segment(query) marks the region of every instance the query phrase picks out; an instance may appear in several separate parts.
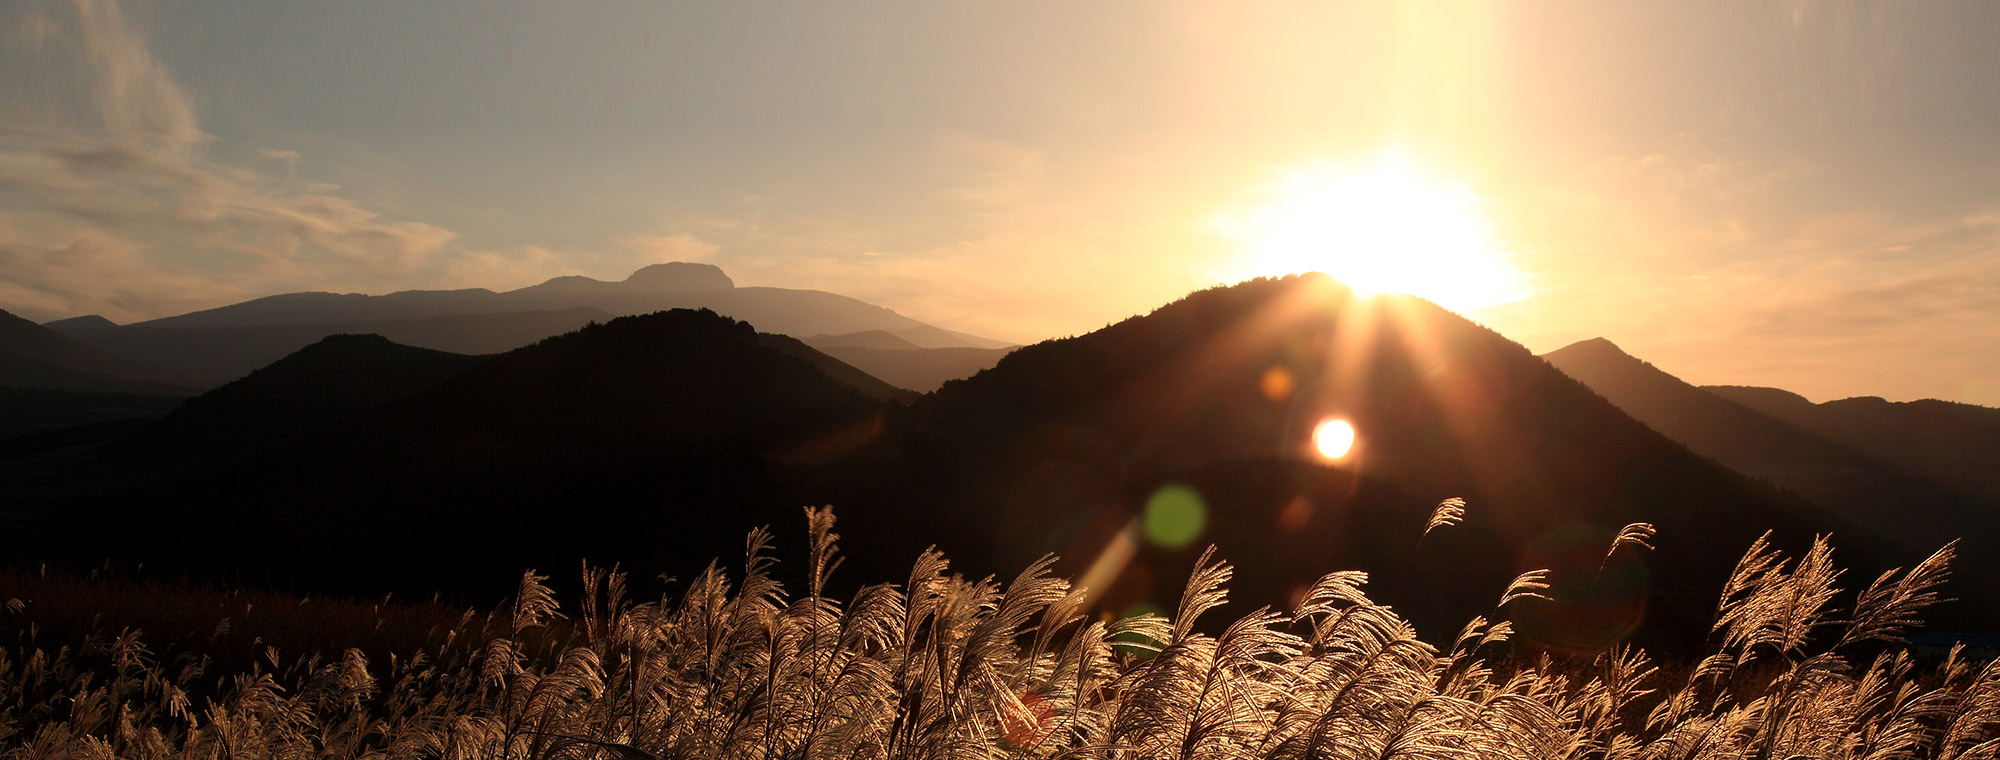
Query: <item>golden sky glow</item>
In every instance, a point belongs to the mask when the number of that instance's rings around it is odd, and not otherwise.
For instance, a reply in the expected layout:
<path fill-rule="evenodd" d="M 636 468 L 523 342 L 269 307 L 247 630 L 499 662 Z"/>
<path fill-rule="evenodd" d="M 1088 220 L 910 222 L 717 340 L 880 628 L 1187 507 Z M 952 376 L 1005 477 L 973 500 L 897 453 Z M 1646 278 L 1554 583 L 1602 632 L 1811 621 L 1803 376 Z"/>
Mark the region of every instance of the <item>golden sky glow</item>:
<path fill-rule="evenodd" d="M 1775 385 L 1821 400 L 1861 394 L 2000 403 L 2000 92 L 1981 72 L 2000 70 L 2000 5 L 1683 2 L 1244 2 L 700 4 L 557 4 L 499 0 L 477 11 L 426 1 L 374 5 L 32 0 L 0 6 L 0 218 L 0 307 L 40 321 L 96 312 L 127 323 L 283 292 L 522 286 L 567 273 L 615 280 L 658 260 L 711 261 L 742 284 L 833 290 L 949 328 L 1019 342 L 1082 333 L 1232 278 L 1308 268 L 1437 300 L 1540 352 L 1598 335 L 1693 382 Z"/>
<path fill-rule="evenodd" d="M 1527 298 L 1532 291 L 1496 238 L 1478 197 L 1465 187 L 1430 175 L 1399 150 L 1389 150 L 1362 165 L 1317 164 L 1287 171 L 1281 180 L 1261 189 L 1250 206 L 1218 215 L 1216 229 L 1237 243 L 1232 279 L 1319 271 L 1332 275 L 1363 295 L 1391 292 L 1414 294 L 1460 312 L 1472 312 Z"/>

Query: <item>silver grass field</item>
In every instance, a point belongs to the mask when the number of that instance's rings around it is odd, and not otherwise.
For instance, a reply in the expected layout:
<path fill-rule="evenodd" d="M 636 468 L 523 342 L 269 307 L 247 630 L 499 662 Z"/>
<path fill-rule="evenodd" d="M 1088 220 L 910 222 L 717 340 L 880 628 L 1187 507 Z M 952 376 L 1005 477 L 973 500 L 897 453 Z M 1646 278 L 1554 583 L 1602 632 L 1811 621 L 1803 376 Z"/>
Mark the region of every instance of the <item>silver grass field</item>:
<path fill-rule="evenodd" d="M 1698 758 L 1991 758 L 2000 755 L 2000 664 L 1967 662 L 1956 650 L 1941 663 L 1917 664 L 1902 639 L 1940 594 L 1955 547 L 1947 546 L 1908 571 L 1883 574 L 1837 608 L 1839 571 L 1825 539 L 1794 559 L 1756 541 L 1721 590 L 1707 655 L 1670 676 L 1639 650 L 1617 647 L 1585 662 L 1505 657 L 1510 624 L 1474 617 L 1447 648 L 1428 645 L 1392 610 L 1368 600 L 1364 572 L 1333 572 L 1314 584 L 1294 610 L 1260 609 L 1222 627 L 1202 617 L 1226 600 L 1231 565 L 1204 552 L 1172 617 L 1092 618 L 1084 590 L 1051 575 L 1048 557 L 1005 583 L 954 576 L 941 553 L 925 552 L 902 582 L 867 586 L 845 601 L 824 593 L 839 559 L 830 509 L 809 509 L 808 587 L 796 597 L 772 579 L 768 532 L 752 531 L 738 577 L 713 564 L 672 599 L 630 601 L 622 572 L 585 568 L 579 603 L 566 615 L 538 573 L 525 573 L 511 606 L 438 630 L 427 648 L 372 659 L 359 650 L 286 656 L 272 648 L 240 672 L 209 672 L 206 657 L 156 658 L 139 631 L 108 632 L 55 648 L 0 645 L 0 758 L 202 758 L 694 759 L 1153 758 L 1195 759 Z M 1513 582 L 1492 616 L 1547 587 L 1536 571 Z M 1652 526 L 1637 523 L 1620 532 L 1606 554 L 1647 548 Z M 1463 515 L 1463 501 L 1443 503 L 1426 530 L 1447 529 Z M 26 601 L 10 598 L 0 616 L 19 613 Z"/>

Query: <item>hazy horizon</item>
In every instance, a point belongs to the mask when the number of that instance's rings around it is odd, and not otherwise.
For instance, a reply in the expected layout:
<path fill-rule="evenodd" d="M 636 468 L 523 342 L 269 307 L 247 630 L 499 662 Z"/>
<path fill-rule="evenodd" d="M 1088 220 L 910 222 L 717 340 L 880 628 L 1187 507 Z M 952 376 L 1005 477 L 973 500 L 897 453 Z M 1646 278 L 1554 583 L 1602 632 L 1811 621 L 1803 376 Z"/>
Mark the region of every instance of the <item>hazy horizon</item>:
<path fill-rule="evenodd" d="M 1433 298 L 1540 352 L 1600 336 L 1692 383 L 1780 386 L 1819 401 L 1862 395 L 2000 405 L 2000 152 L 1996 8 L 1652 3 L 1599 7 L 1443 3 L 941 7 L 923 5 L 547 7 L 524 3 L 311 6 L 75 0 L 18 4 L 1 11 L 0 141 L 0 307 L 38 321 L 96 313 L 124 323 L 300 290 L 513 289 L 571 273 L 615 281 L 646 264 L 676 260 L 713 262 L 743 285 L 819 289 L 848 295 L 948 329 L 1023 343 L 1092 330 L 1215 284 L 1306 269 Z"/>

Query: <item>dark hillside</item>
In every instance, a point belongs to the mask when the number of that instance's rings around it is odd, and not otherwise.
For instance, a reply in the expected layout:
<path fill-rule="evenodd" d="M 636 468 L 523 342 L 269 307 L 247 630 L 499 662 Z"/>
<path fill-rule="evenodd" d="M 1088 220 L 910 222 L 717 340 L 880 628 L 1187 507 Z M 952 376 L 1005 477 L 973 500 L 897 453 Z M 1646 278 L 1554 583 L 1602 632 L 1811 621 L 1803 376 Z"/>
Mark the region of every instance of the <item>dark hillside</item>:
<path fill-rule="evenodd" d="M 469 356 L 397 344 L 379 335 L 333 334 L 245 377 L 188 401 L 151 431 L 154 444 L 161 449 L 198 450 L 211 454 L 227 450 L 262 450 L 358 415 L 374 407 L 430 389 L 476 366 L 487 357 Z"/>
<path fill-rule="evenodd" d="M 1749 541 L 1770 528 L 1789 546 L 1843 524 L 1834 517 L 1710 462 L 1638 423 L 1518 345 L 1424 301 L 1402 298 L 1359 300 L 1323 276 L 1257 281 L 1206 291 L 1089 335 L 1021 348 L 984 373 L 948 385 L 911 408 L 903 445 L 918 492 L 956 514 L 949 547 L 1008 568 L 1049 550 L 1062 552 L 1080 576 L 1119 527 L 1143 518 L 1148 502 L 1170 484 L 1190 485 L 1203 501 L 1211 531 L 1181 547 L 1144 545 L 1119 584 L 1174 588 L 1199 545 L 1213 539 L 1240 568 L 1239 597 L 1279 602 L 1291 587 L 1331 567 L 1375 570 L 1381 596 L 1434 628 L 1494 600 L 1516 571 L 1555 564 L 1563 604 L 1528 608 L 1523 630 L 1552 644 L 1586 646 L 1647 619 L 1656 634 L 1699 635 L 1707 597 Z M 1311 429 L 1329 415 L 1351 420 L 1361 441 L 1348 460 L 1324 465 L 1307 448 Z M 1600 573 L 1603 552 L 1620 525 L 1644 521 L 1659 526 L 1658 554 L 1619 558 Z M 1416 543 L 1434 504 L 1454 495 L 1471 501 L 1467 522 Z"/>
<path fill-rule="evenodd" d="M 907 401 L 917 396 L 916 392 L 893 384 L 796 338 L 776 333 L 759 333 L 759 339 L 764 345 L 785 354 L 804 360 L 832 378 L 858 390 L 867 397 L 879 400 Z"/>
<path fill-rule="evenodd" d="M 1770 480 L 1881 532 L 1932 546 L 1949 538 L 1934 530 L 1913 531 L 1937 526 L 1913 525 L 1906 518 L 1909 510 L 1939 501 L 1938 487 L 1846 445 L 1689 384 L 1620 350 L 1609 341 L 1593 338 L 1544 355 L 1545 359 L 1640 421 L 1697 452 L 1741 472 Z"/>
<path fill-rule="evenodd" d="M 188 389 L 179 385 L 157 381 L 139 366 L 83 344 L 56 331 L 0 310 L 0 387 L 87 392 L 134 393 L 160 395 L 187 395 Z"/>
<path fill-rule="evenodd" d="M 138 420 L 157 420 L 186 401 L 184 396 L 109 392 L 67 391 L 14 387 L 0 387 L 0 441 L 59 431 L 68 428 Z"/>
<path fill-rule="evenodd" d="M 1642 422 L 1696 451 L 1736 470 L 1768 480 L 1831 509 L 1872 535 L 1899 544 L 1895 556 L 1906 558 L 1959 538 L 1969 547 L 2000 543 L 2000 491 L 1987 495 L 1948 469 L 1954 452 L 1941 451 L 1941 441 L 1917 442 L 1925 435 L 1964 443 L 1966 436 L 1947 433 L 1949 426 L 1879 401 L 1853 400 L 1817 406 L 1794 394 L 1773 389 L 1700 389 L 1621 351 L 1608 341 L 1595 338 L 1549 353 L 1546 359 Z M 2000 605 L 2000 591 L 1989 584 L 1960 584 L 1955 594 L 1966 603 L 1938 611 L 1942 624 L 1967 625 L 1961 618 L 1944 618 Z M 1863 430 L 1887 440 L 1900 437 L 1897 451 L 1827 421 L 1856 419 L 1844 411 L 1855 406 L 1880 408 L 1888 413 Z M 1989 552 L 1967 551 L 1958 566 L 1967 576 L 1988 577 L 2000 570 L 2000 559 Z M 2000 439 L 1987 444 L 1987 462 L 2000 461 Z"/>
<path fill-rule="evenodd" d="M 1931 480 L 1957 489 L 1964 497 L 2000 506 L 2000 423 L 2000 409 L 1931 399 L 1892 403 L 1878 397 L 1858 397 L 1815 404 L 1795 394 L 1776 389 L 1733 386 L 1711 386 L 1705 390 L 1785 420 Z"/>
<path fill-rule="evenodd" d="M 59 419 L 96 423 L 17 438 L 0 447 L 0 511 L 11 503 L 17 509 L 109 492 L 132 492 L 201 476 L 280 449 L 294 440 L 387 402 L 433 387 L 479 362 L 480 358 L 397 345 L 375 335 L 331 336 L 242 379 L 192 399 L 161 399 L 100 394 L 0 393 L 0 402 L 62 407 Z M 27 421 L 48 416 L 25 415 Z M 153 408 L 139 405 L 151 399 Z"/>
<path fill-rule="evenodd" d="M 726 556 L 748 527 L 787 518 L 818 495 L 805 488 L 817 472 L 867 442 L 880 423 L 881 406 L 806 362 L 765 346 L 751 327 L 708 312 L 675 311 L 613 320 L 495 357 L 431 389 L 376 409 L 248 464 L 166 493 L 140 510 L 110 499 L 96 506 L 135 526 L 122 553 L 211 573 L 259 569 L 276 582 L 412 593 L 483 588 L 507 568 L 572 566 L 579 557 L 668 568 L 690 557 Z"/>

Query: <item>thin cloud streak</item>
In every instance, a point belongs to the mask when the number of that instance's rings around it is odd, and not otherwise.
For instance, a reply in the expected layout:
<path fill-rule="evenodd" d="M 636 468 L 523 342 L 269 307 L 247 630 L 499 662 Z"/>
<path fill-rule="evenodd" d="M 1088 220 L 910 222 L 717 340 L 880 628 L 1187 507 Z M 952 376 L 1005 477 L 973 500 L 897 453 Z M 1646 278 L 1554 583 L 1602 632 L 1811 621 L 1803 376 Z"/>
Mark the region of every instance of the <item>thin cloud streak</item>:
<path fill-rule="evenodd" d="M 1810 199 L 1814 184 L 1826 182 L 1824 169 L 1799 159 L 1750 160 L 1692 152 L 1604 158 L 1591 164 L 1581 178 L 1516 209 L 1533 240 L 1566 240 L 1565 247 L 1538 250 L 1529 262 L 1543 277 L 1543 293 L 1522 308 L 1488 315 L 1497 329 L 1543 352 L 1580 339 L 1602 336 L 1694 383 L 1775 385 L 1821 400 L 1873 394 L 1899 400 L 1931 397 L 2000 404 L 2000 359 L 1987 358 L 2000 336 L 2000 216 L 1984 211 L 1949 219 L 1905 221 L 1884 210 L 1861 207 L 1831 213 Z"/>
<path fill-rule="evenodd" d="M 29 30 L 6 41 L 40 55 L 64 57 L 90 81 L 88 109 L 16 96 L 0 119 L 0 196 L 8 210 L 0 227 L 0 300 L 31 316 L 52 317 L 97 312 L 120 322 L 161 316 L 287 290 L 320 289 L 387 290 L 453 267 L 445 263 L 455 232 L 419 221 L 397 220 L 333 192 L 337 186 L 294 181 L 299 152 L 265 147 L 257 153 L 285 165 L 282 178 L 214 160 L 206 152 L 213 139 L 198 127 L 193 98 L 157 58 L 114 0 L 74 0 L 61 6 L 31 5 L 17 15 Z M 26 93 L 60 88 L 60 81 L 26 85 Z"/>

